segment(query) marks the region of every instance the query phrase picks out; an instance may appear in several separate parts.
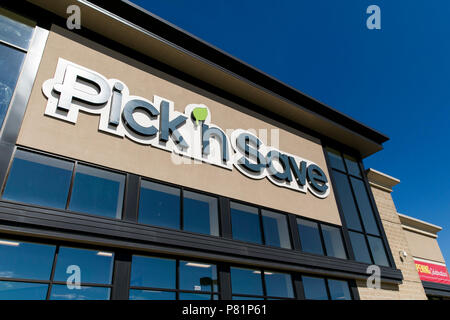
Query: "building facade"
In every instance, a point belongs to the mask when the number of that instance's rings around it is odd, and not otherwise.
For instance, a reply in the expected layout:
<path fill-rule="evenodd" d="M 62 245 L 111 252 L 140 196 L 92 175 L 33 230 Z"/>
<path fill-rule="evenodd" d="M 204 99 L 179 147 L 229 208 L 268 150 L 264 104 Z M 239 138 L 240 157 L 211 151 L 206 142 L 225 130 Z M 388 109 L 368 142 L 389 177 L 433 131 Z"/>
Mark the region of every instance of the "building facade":
<path fill-rule="evenodd" d="M 365 170 L 361 160 L 380 150 L 388 137 L 278 81 L 126 1 L 29 1 L 5 1 L 0 12 L 1 99 L 0 112 L 0 299 L 152 299 L 177 300 L 368 299 L 422 299 L 447 296 L 446 267 L 436 241 L 437 228 L 397 213 L 390 194 L 398 180 L 371 169 Z M 67 29 L 68 7 L 73 5 L 80 9 L 81 29 Z M 429 278 L 424 278 L 420 262 L 442 267 Z M 427 237 L 427 244 L 416 237 Z"/>

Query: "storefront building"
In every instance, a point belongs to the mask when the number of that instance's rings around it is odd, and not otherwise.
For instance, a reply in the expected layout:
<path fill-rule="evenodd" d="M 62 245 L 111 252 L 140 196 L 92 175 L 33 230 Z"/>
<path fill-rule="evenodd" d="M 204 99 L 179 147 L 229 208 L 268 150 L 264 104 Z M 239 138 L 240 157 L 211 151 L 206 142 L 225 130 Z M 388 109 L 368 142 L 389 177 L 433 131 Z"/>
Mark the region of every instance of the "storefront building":
<path fill-rule="evenodd" d="M 0 187 L 0 299 L 187 299 L 204 300 L 255 299 L 422 299 L 447 296 L 446 267 L 435 238 L 439 228 L 397 213 L 390 194 L 398 180 L 362 166 L 362 159 L 380 150 L 388 137 L 260 72 L 128 2 L 31 0 L 3 2 L 0 14 Z M 67 8 L 74 3 L 81 9 L 81 30 L 67 30 Z M 372 270 L 379 270 L 379 287 L 371 288 Z M 428 263 L 429 279 L 422 275 L 428 269 L 420 264 Z M 428 242 L 416 239 L 424 236 Z"/>

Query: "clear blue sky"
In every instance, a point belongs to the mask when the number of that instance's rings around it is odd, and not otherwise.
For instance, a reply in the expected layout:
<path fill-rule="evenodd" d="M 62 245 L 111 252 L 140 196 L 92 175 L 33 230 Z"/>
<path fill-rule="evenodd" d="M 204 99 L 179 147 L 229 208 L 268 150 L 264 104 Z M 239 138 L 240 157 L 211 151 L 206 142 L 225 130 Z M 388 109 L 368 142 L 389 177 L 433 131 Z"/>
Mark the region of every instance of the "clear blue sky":
<path fill-rule="evenodd" d="M 438 239 L 446 261 L 450 264 L 450 164 L 449 122 L 450 118 L 450 1 L 446 0 L 370 0 L 348 0 L 344 1 L 326 0 L 277 0 L 213 0 L 132 0 L 137 4 L 217 47 L 313 97 L 388 135 L 392 139 L 384 145 L 384 150 L 364 160 L 364 164 L 402 180 L 392 194 L 398 211 L 443 227 Z M 381 30 L 367 30 L 366 25 L 366 8 L 374 3 L 381 8 Z"/>

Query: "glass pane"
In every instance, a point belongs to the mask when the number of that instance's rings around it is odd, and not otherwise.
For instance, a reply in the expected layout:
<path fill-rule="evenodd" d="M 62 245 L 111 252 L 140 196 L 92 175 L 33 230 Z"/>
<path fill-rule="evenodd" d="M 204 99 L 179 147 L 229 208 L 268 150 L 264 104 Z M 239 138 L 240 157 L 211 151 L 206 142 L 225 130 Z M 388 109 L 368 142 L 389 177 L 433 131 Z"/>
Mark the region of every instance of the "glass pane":
<path fill-rule="evenodd" d="M 64 209 L 66 205 L 73 167 L 73 163 L 17 149 L 2 199 L 21 202 Z"/>
<path fill-rule="evenodd" d="M 56 247 L 48 245 L 30 243 L 6 240 L 0 240 L 0 268 L 0 277 L 9 278 L 29 279 L 40 280 L 49 280 L 50 278 L 54 255 Z"/>
<path fill-rule="evenodd" d="M 218 291 L 216 266 L 211 264 L 194 262 L 180 261 L 179 268 L 179 289 L 183 290 L 206 291 Z"/>
<path fill-rule="evenodd" d="M 76 171 L 69 208 L 70 210 L 98 215 L 111 218 L 121 218 L 125 180 L 124 175 L 83 165 L 78 165 Z"/>
<path fill-rule="evenodd" d="M 310 221 L 298 218 L 297 221 L 300 238 L 302 249 L 302 251 L 312 253 L 323 255 L 324 254 L 323 250 L 322 243 L 320 236 L 320 232 L 317 223 Z"/>
<path fill-rule="evenodd" d="M 183 229 L 188 231 L 219 236 L 218 208 L 218 202 L 217 198 L 187 191 L 182 192 L 184 196 L 183 203 Z"/>
<path fill-rule="evenodd" d="M 53 300 L 109 300 L 110 296 L 110 288 L 98 287 L 93 287 L 81 286 L 80 289 L 75 288 L 71 289 L 68 288 L 67 285 L 61 285 L 53 284 L 51 290 L 51 294 L 50 299 Z"/>
<path fill-rule="evenodd" d="M 342 238 L 341 231 L 339 228 L 326 225 L 321 226 L 326 249 L 327 256 L 332 256 L 338 258 L 346 259 L 347 257 L 344 246 Z"/>
<path fill-rule="evenodd" d="M 379 235 L 379 231 L 375 219 L 368 195 L 363 181 L 355 178 L 351 177 L 351 182 L 355 195 L 359 210 L 360 210 L 361 216 L 366 232 L 375 235 Z"/>
<path fill-rule="evenodd" d="M 364 235 L 354 232 L 349 232 L 350 240 L 353 250 L 355 256 L 355 260 L 358 261 L 367 263 L 371 264 L 372 263 L 368 249 L 366 243 Z"/>
<path fill-rule="evenodd" d="M 339 200 L 341 204 L 346 223 L 348 228 L 353 230 L 362 231 L 362 230 L 357 210 L 349 183 L 347 175 L 340 173 L 336 171 L 333 171 L 333 175 L 336 186 L 335 191 L 337 193 Z"/>
<path fill-rule="evenodd" d="M 273 246 L 290 249 L 291 245 L 290 241 L 286 215 L 276 213 L 265 210 L 262 210 L 262 215 L 264 232 L 265 242 L 266 245 Z"/>
<path fill-rule="evenodd" d="M 17 46 L 26 49 L 28 48 L 33 31 L 34 22 L 16 14 L 2 8 L 0 8 L 0 39 Z"/>
<path fill-rule="evenodd" d="M 46 298 L 48 286 L 47 284 L 32 283 L 14 282 L 4 281 L 0 281 L 0 300 L 45 300 Z"/>
<path fill-rule="evenodd" d="M 293 298 L 294 296 L 291 276 L 288 274 L 271 272 L 269 271 L 264 271 L 264 275 L 266 288 L 266 296 L 280 297 Z"/>
<path fill-rule="evenodd" d="M 262 239 L 260 227 L 260 221 L 258 211 L 258 209 L 256 208 L 232 202 L 230 208 L 231 206 L 232 233 L 233 239 L 261 244 L 262 244 Z"/>
<path fill-rule="evenodd" d="M 154 183 L 147 181 L 142 181 L 140 190 L 139 211 L 139 215 L 138 222 L 146 224 L 160 226 L 177 229 L 180 229 L 180 189 Z"/>
<path fill-rule="evenodd" d="M 328 284 L 330 292 L 331 300 L 351 300 L 351 296 L 349 288 L 347 281 L 335 280 L 328 279 Z"/>
<path fill-rule="evenodd" d="M 179 300 L 217 300 L 214 295 L 208 294 L 202 294 L 188 293 L 180 292 L 179 295 Z"/>
<path fill-rule="evenodd" d="M 327 147 L 328 157 L 331 167 L 346 172 L 343 160 L 341 155 L 340 152 L 334 149 Z"/>
<path fill-rule="evenodd" d="M 264 300 L 264 298 L 253 297 L 237 296 L 232 296 L 232 300 Z"/>
<path fill-rule="evenodd" d="M 65 247 L 60 247 L 57 258 L 57 262 L 56 266 L 54 279 L 57 281 L 63 281 L 65 282 L 73 275 L 71 279 L 75 276 L 77 272 L 81 272 L 81 283 L 109 284 L 111 283 L 113 267 L 113 253 L 94 250 L 89 250 Z"/>
<path fill-rule="evenodd" d="M 176 289 L 176 260 L 138 256 L 133 256 L 132 261 L 132 265 L 130 285 L 133 286 L 150 287 L 159 288 Z"/>
<path fill-rule="evenodd" d="M 347 167 L 349 173 L 356 176 L 361 177 L 361 174 L 359 166 L 357 161 L 355 158 L 348 155 L 344 155 L 345 163 Z"/>
<path fill-rule="evenodd" d="M 151 290 L 141 290 L 131 289 L 129 295 L 129 299 L 132 300 L 176 300 L 176 293 L 174 292 L 161 291 Z"/>
<path fill-rule="evenodd" d="M 387 256 L 381 239 L 376 237 L 368 236 L 368 240 L 369 244 L 375 264 L 383 266 L 389 266 L 389 264 Z"/>
<path fill-rule="evenodd" d="M 231 267 L 230 270 L 231 274 L 232 292 L 234 294 L 240 294 L 263 295 L 262 282 L 261 272 L 257 270 L 246 269 L 242 268 Z"/>
<path fill-rule="evenodd" d="M 0 128 L 1 128 L 9 106 L 18 78 L 25 55 L 25 53 L 19 51 L 0 44 Z M 1 15 L 0 17 L 0 29 L 1 27 Z"/>
<path fill-rule="evenodd" d="M 326 289 L 325 279 L 321 278 L 312 277 L 306 276 L 302 276 L 302 281 L 304 289 L 305 297 L 305 299 L 320 300 L 328 300 L 328 295 Z"/>

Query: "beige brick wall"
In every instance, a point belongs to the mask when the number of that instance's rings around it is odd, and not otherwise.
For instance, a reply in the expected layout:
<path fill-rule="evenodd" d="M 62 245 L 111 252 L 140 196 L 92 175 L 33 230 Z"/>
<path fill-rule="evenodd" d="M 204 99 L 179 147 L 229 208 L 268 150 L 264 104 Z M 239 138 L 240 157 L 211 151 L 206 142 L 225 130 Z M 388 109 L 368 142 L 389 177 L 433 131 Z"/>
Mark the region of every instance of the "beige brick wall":
<path fill-rule="evenodd" d="M 372 185 L 371 189 L 378 209 L 395 262 L 397 268 L 401 270 L 404 278 L 403 282 L 399 285 L 391 284 L 382 284 L 380 289 L 367 288 L 365 281 L 358 281 L 357 284 L 361 300 L 369 300 L 392 299 L 400 300 L 405 299 L 409 300 L 414 299 L 427 299 L 412 258 L 412 253 L 408 246 L 408 243 L 400 222 L 395 205 L 391 196 L 389 189 L 376 187 Z M 401 260 L 399 252 L 403 250 L 409 255 L 405 258 Z"/>

